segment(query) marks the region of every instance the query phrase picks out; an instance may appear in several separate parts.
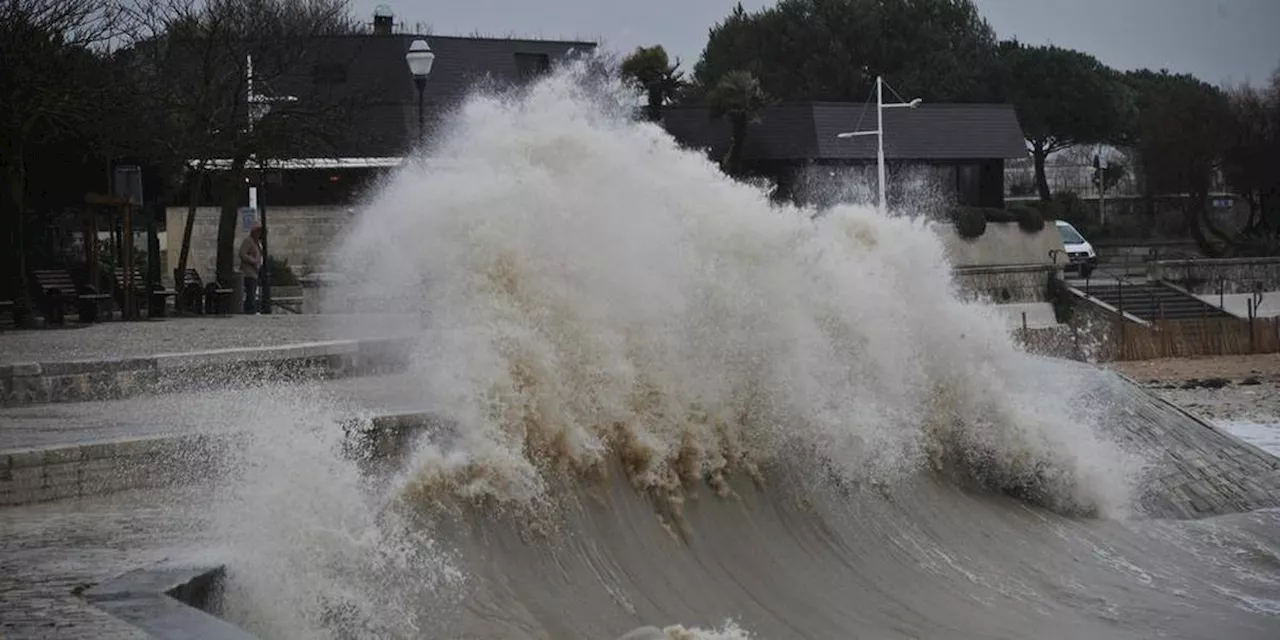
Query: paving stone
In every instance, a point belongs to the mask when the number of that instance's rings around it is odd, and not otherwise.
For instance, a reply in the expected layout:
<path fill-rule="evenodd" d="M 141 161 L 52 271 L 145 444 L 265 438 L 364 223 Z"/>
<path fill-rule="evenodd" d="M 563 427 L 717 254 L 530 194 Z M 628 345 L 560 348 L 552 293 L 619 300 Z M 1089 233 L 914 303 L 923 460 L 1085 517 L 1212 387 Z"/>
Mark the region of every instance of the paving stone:
<path fill-rule="evenodd" d="M 202 544 L 201 512 L 208 502 L 197 492 L 132 492 L 107 498 L 71 499 L 54 503 L 4 508 L 0 518 L 0 637 L 5 640 L 62 638 L 139 639 L 150 637 L 139 630 L 112 617 L 73 594 L 73 589 L 100 583 L 131 570 L 170 558 Z"/>

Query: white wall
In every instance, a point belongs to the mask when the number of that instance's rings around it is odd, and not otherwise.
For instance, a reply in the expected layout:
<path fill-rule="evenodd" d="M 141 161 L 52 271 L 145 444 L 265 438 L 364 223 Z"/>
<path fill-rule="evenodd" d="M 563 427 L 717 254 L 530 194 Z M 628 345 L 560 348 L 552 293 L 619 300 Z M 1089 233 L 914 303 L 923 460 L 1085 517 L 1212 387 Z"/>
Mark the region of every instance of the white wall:
<path fill-rule="evenodd" d="M 276 258 L 287 259 L 290 267 L 299 272 L 316 266 L 322 262 L 329 248 L 350 219 L 349 206 L 303 206 L 268 208 L 269 250 Z M 215 273 L 216 241 L 220 209 L 216 207 L 201 207 L 196 210 L 188 266 L 197 269 L 206 282 L 211 281 Z M 179 258 L 184 227 L 188 211 L 186 207 L 172 207 L 167 210 L 166 264 L 163 269 L 166 282 L 171 282 L 171 273 Z M 237 219 L 236 249 L 247 233 Z"/>
<path fill-rule="evenodd" d="M 1064 249 L 1060 235 L 1051 221 L 1046 221 L 1044 228 L 1036 233 L 1026 233 L 1015 223 L 988 223 L 982 236 L 970 239 L 960 237 L 953 223 L 936 223 L 935 230 L 942 238 L 949 258 L 955 267 L 1003 266 L 1014 265 L 1048 265 L 1055 264 L 1049 252 L 1055 249 L 1061 253 Z M 1066 257 L 1064 253 L 1058 256 L 1058 265 L 1064 264 Z"/>

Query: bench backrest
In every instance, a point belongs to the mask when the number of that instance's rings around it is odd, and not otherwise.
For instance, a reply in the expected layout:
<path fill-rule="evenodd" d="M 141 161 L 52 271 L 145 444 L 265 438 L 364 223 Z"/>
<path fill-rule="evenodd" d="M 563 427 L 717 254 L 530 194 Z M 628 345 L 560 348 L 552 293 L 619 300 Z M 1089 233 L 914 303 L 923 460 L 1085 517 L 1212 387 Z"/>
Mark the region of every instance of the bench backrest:
<path fill-rule="evenodd" d="M 135 289 L 144 289 L 144 283 L 146 279 L 146 275 L 143 271 L 135 270 L 133 276 L 133 281 Z M 114 274 L 115 284 L 117 289 L 123 289 L 125 285 L 124 278 L 124 268 L 116 268 Z"/>
<path fill-rule="evenodd" d="M 51 289 L 57 289 L 61 291 L 65 294 L 72 295 L 77 294 L 79 290 L 75 285 L 69 273 L 65 270 L 37 270 L 32 273 L 42 293 Z"/>
<path fill-rule="evenodd" d="M 187 268 L 184 273 L 183 285 L 187 285 L 190 284 L 203 285 L 202 279 L 197 270 L 193 268 Z"/>

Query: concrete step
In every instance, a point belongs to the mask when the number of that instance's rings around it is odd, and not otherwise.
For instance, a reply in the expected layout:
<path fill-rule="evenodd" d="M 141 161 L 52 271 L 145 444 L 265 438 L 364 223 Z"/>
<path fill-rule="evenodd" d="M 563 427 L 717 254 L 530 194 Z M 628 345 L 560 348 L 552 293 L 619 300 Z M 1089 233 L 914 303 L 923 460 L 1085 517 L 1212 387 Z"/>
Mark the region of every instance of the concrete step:
<path fill-rule="evenodd" d="M 1150 321 L 1230 317 L 1230 315 L 1212 305 L 1207 304 L 1200 299 L 1159 283 L 1113 283 L 1099 286 L 1090 281 L 1082 289 L 1089 295 L 1105 303 L 1144 320 Z"/>
<path fill-rule="evenodd" d="M 406 367 L 414 338 L 403 337 L 324 341 L 261 347 L 221 349 L 193 352 L 161 354 L 125 358 L 0 364 L 0 408 L 55 403 L 119 399 L 137 396 L 246 387 L 265 382 L 282 382 L 377 375 L 401 371 Z"/>

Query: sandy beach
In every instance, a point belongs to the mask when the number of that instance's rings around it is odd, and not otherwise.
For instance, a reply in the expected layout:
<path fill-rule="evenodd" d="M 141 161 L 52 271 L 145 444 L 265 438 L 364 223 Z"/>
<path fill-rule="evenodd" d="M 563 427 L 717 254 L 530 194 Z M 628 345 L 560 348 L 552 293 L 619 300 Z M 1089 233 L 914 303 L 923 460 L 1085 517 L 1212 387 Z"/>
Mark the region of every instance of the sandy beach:
<path fill-rule="evenodd" d="M 1158 395 L 1201 417 L 1211 421 L 1239 437 L 1280 456 L 1280 354 L 1156 360 L 1112 363 L 1109 367 L 1130 377 Z"/>

